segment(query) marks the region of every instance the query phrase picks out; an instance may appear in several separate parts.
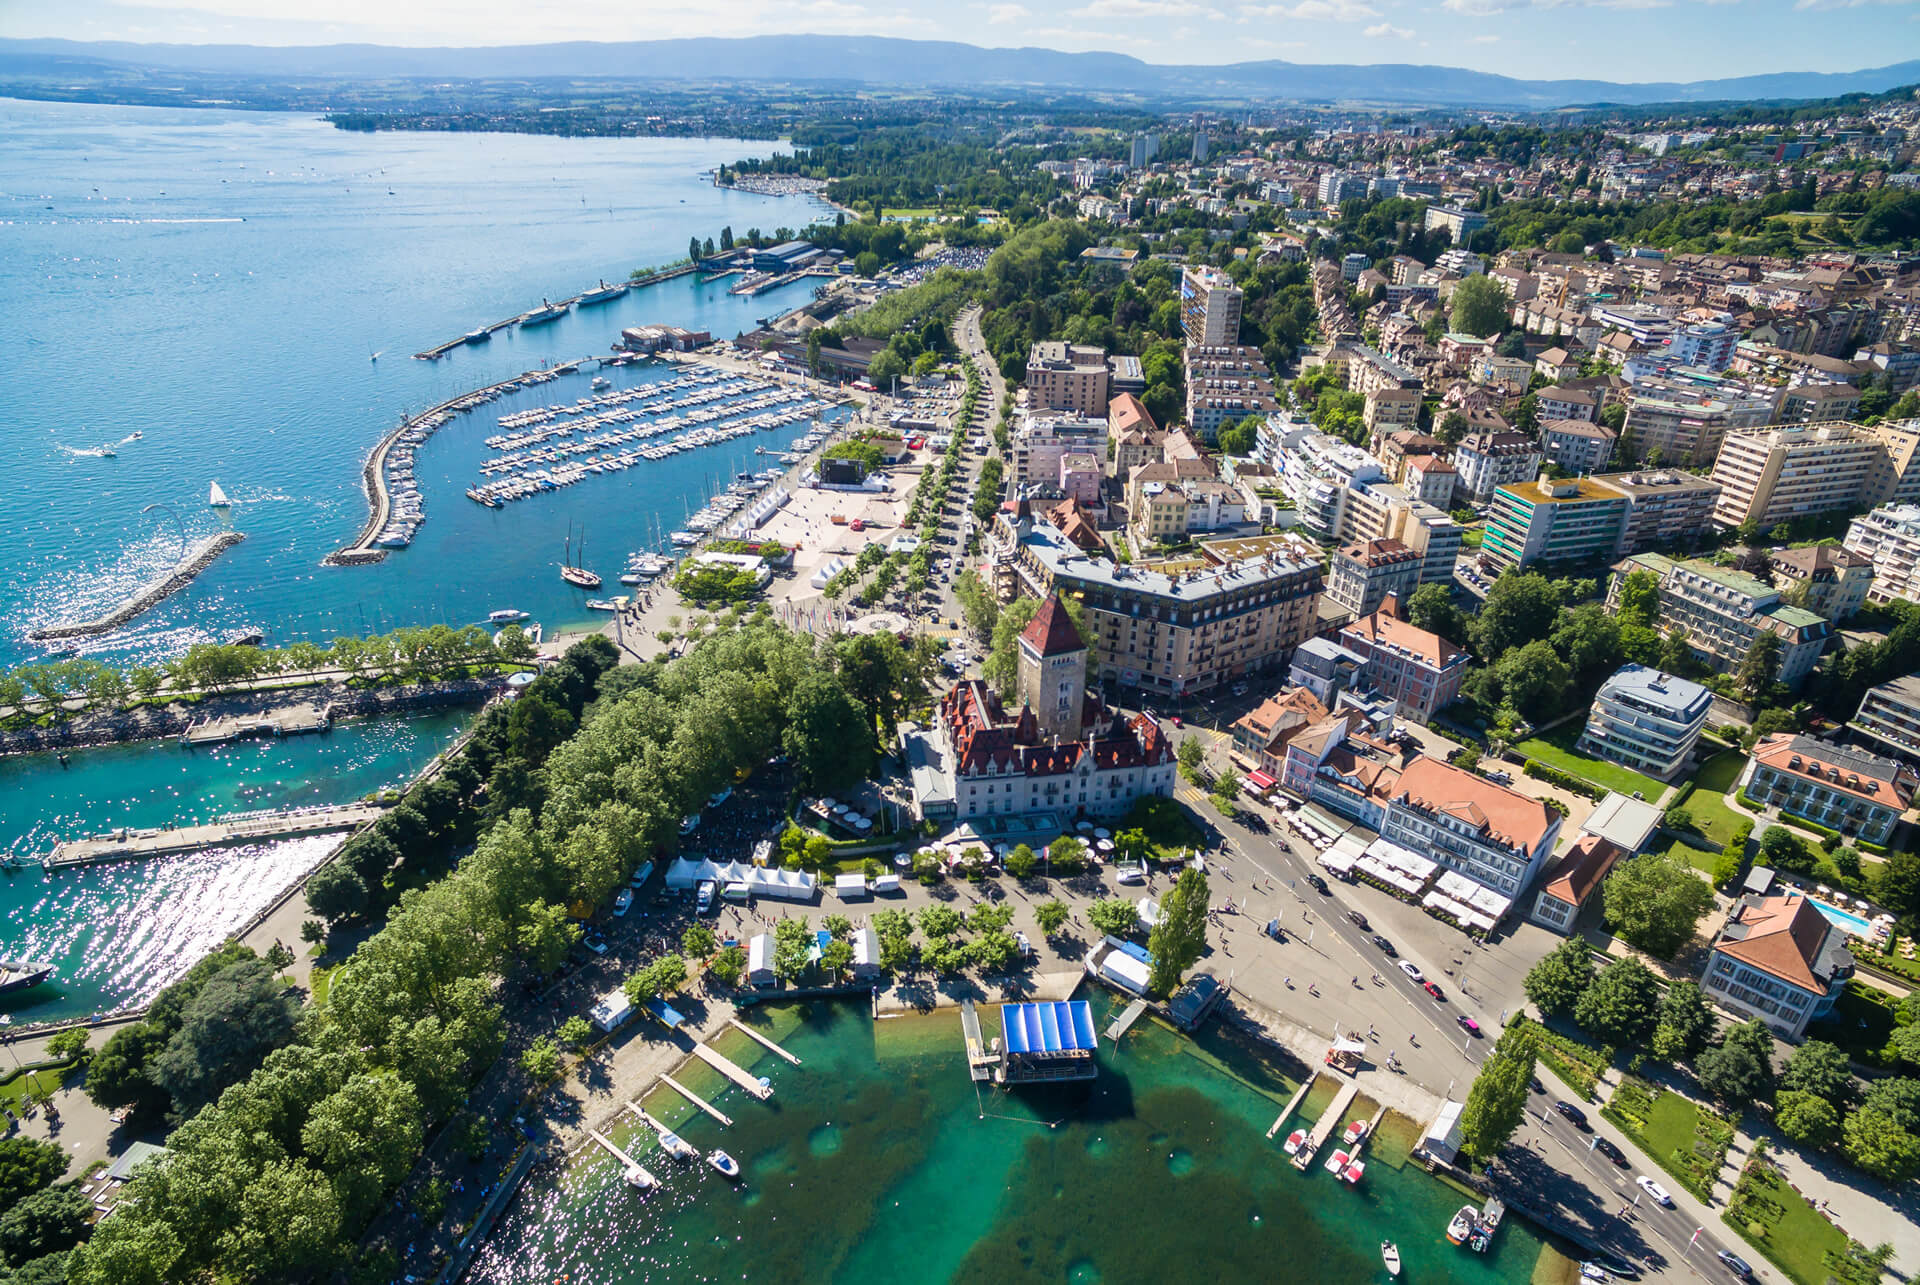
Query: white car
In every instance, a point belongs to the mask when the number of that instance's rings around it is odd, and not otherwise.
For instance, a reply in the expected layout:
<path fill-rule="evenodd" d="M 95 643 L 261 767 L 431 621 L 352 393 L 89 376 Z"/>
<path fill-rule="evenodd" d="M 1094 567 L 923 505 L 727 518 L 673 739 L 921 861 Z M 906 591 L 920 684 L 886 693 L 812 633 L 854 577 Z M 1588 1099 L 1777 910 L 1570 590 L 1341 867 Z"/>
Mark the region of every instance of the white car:
<path fill-rule="evenodd" d="M 1143 866 L 1131 865 L 1119 869 L 1116 875 L 1116 882 L 1120 884 L 1144 884 L 1148 880 Z"/>
<path fill-rule="evenodd" d="M 1657 1203 L 1663 1206 L 1671 1208 L 1674 1203 L 1668 1192 L 1658 1183 L 1648 1176 L 1642 1175 L 1636 1178 L 1636 1184 Z"/>
<path fill-rule="evenodd" d="M 615 898 L 612 907 L 612 914 L 616 917 L 624 917 L 631 907 L 633 900 L 633 894 L 630 888 L 621 888 Z"/>
<path fill-rule="evenodd" d="M 1400 960 L 1398 965 L 1402 972 L 1416 983 L 1424 983 L 1424 976 L 1421 970 L 1412 962 L 1405 960 Z"/>

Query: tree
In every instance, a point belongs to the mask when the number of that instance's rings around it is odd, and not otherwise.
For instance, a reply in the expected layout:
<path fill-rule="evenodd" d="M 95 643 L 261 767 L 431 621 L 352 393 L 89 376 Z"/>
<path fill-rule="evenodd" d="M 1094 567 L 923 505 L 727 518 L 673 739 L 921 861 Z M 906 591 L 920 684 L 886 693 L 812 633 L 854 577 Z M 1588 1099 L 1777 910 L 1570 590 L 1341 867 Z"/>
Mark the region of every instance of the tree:
<path fill-rule="evenodd" d="M 1876 1106 L 1864 1106 L 1846 1115 L 1844 1126 L 1844 1149 L 1850 1161 L 1863 1171 L 1889 1183 L 1902 1183 L 1920 1173 L 1920 1137 L 1892 1113 Z"/>
<path fill-rule="evenodd" d="M 539 1036 L 521 1054 L 519 1063 L 523 1071 L 538 1084 L 545 1084 L 553 1080 L 559 1073 L 561 1062 L 561 1053 L 554 1041 L 547 1036 Z"/>
<path fill-rule="evenodd" d="M 1822 1040 L 1808 1040 L 1792 1052 L 1781 1068 L 1779 1084 L 1783 1090 L 1811 1093 L 1838 1107 L 1846 1106 L 1852 1091 L 1852 1077 L 1847 1054 L 1838 1047 Z"/>
<path fill-rule="evenodd" d="M 1159 919 L 1149 935 L 1148 948 L 1153 960 L 1148 985 L 1151 993 L 1164 999 L 1177 988 L 1184 973 L 1200 960 L 1206 949 L 1206 931 L 1209 889 L 1206 874 L 1190 866 L 1181 872 L 1173 888 L 1162 897 Z"/>
<path fill-rule="evenodd" d="M 1086 864 L 1086 845 L 1076 838 L 1064 835 L 1055 839 L 1047 848 L 1047 858 L 1051 869 L 1056 875 L 1070 876 L 1080 872 Z"/>
<path fill-rule="evenodd" d="M 1546 639 L 1536 639 L 1505 653 L 1494 666 L 1505 700 L 1518 714 L 1532 722 L 1543 722 L 1562 711 L 1572 687 L 1574 675 Z"/>
<path fill-rule="evenodd" d="M 383 1193 L 397 1184 L 410 1169 L 425 1132 L 420 1102 L 410 1082 L 389 1070 L 353 1075 L 341 1088 L 315 1104 L 300 1134 L 305 1155 L 333 1177 L 334 1190 L 343 1212 L 353 1224 L 370 1215 Z"/>
<path fill-rule="evenodd" d="M 1409 598 L 1406 605 L 1407 620 L 1417 628 L 1431 632 L 1456 643 L 1466 639 L 1465 618 L 1452 601 L 1450 589 L 1444 584 L 1434 583 L 1420 586 Z"/>
<path fill-rule="evenodd" d="M 1770 1096 L 1774 1078 L 1771 1061 L 1772 1037 L 1764 1025 L 1756 1019 L 1730 1029 L 1721 1045 L 1702 1052 L 1696 1063 L 1696 1073 L 1702 1087 L 1724 1104 L 1741 1104 Z"/>
<path fill-rule="evenodd" d="M 930 941 L 939 942 L 947 940 L 960 932 L 964 922 L 959 912 L 951 907 L 939 904 L 934 904 L 922 908 L 918 915 L 918 923 L 920 930 Z"/>
<path fill-rule="evenodd" d="M 873 749 L 872 723 L 865 710 L 852 698 L 834 675 L 816 672 L 802 679 L 786 702 L 782 744 L 807 788 L 819 790 L 839 789 L 863 778 L 871 768 Z"/>
<path fill-rule="evenodd" d="M 1622 582 L 1618 595 L 1618 619 L 1623 623 L 1631 623 L 1650 628 L 1657 622 L 1659 611 L 1659 577 L 1651 570 L 1639 569 L 1629 573 Z"/>
<path fill-rule="evenodd" d="M 300 1001 L 264 960 L 250 959 L 235 962 L 212 976 L 185 1009 L 180 1027 L 152 1065 L 151 1078 L 170 1093 L 178 1112 L 188 1117 L 230 1085 L 245 1079 L 273 1049 L 290 1040 L 300 1013 Z"/>
<path fill-rule="evenodd" d="M 1593 980 L 1592 952 L 1584 939 L 1576 935 L 1563 942 L 1531 968 L 1522 983 L 1527 997 L 1544 1014 L 1550 1016 L 1573 1013 L 1580 997 Z"/>
<path fill-rule="evenodd" d="M 1900 916 L 1920 916 L 1920 854 L 1901 849 L 1890 853 L 1880 868 L 1878 886 L 1881 900 Z"/>
<path fill-rule="evenodd" d="M 1750 646 L 1735 674 L 1735 682 L 1749 704 L 1759 703 L 1771 690 L 1777 674 L 1782 647 L 1781 638 L 1769 631 L 1762 631 Z"/>
<path fill-rule="evenodd" d="M 1099 932 L 1122 938 L 1138 930 L 1139 924 L 1138 908 L 1135 903 L 1119 897 L 1108 897 L 1097 900 L 1087 907 L 1086 914 L 1089 921 Z"/>
<path fill-rule="evenodd" d="M 1712 906 L 1712 889 L 1683 857 L 1670 853 L 1649 853 L 1618 865 L 1602 883 L 1604 918 L 1609 928 L 1632 944 L 1660 958 L 1669 959 L 1692 937 L 1699 919 Z"/>
<path fill-rule="evenodd" d="M 1495 663 L 1510 650 L 1534 640 L 1548 638 L 1558 622 L 1561 606 L 1560 592 L 1547 577 L 1535 572 L 1519 573 L 1507 572 L 1496 580 L 1479 613 L 1473 630 L 1479 655 L 1486 663 Z"/>
<path fill-rule="evenodd" d="M 1000 608 L 997 600 L 976 571 L 970 569 L 957 576 L 954 585 L 954 595 L 961 605 L 963 617 L 970 632 L 980 639 L 990 639 L 994 634 Z"/>
<path fill-rule="evenodd" d="M 1617 1047 L 1638 1044 L 1652 1031 L 1657 1021 L 1658 984 L 1652 973 L 1637 959 L 1625 956 L 1610 963 L 1581 994 L 1575 1009 L 1575 1018 L 1582 1028 L 1607 1044 Z"/>
<path fill-rule="evenodd" d="M 1795 1090 L 1783 1090 L 1777 1095 L 1773 1117 L 1775 1125 L 1788 1137 L 1803 1145 L 1818 1149 L 1829 1148 L 1841 1138 L 1841 1118 L 1832 1104 L 1816 1094 Z"/>
<path fill-rule="evenodd" d="M 1650 1046 L 1654 1055 L 1670 1062 L 1690 1061 L 1707 1046 L 1714 1031 L 1715 1020 L 1699 985 L 1690 979 L 1670 982 L 1661 1003 Z"/>
<path fill-rule="evenodd" d="M 713 953 L 718 944 L 717 937 L 712 928 L 700 923 L 695 923 L 687 928 L 683 934 L 681 944 L 682 951 L 686 956 L 697 959 L 704 959 Z"/>
<path fill-rule="evenodd" d="M 1482 274 L 1476 274 L 1456 283 L 1450 301 L 1450 325 L 1457 332 L 1483 338 L 1497 334 L 1508 327 L 1511 305 L 1506 290 L 1499 282 Z"/>
<path fill-rule="evenodd" d="M 884 392 L 890 390 L 895 380 L 907 373 L 907 363 L 893 348 L 889 347 L 875 354 L 869 363 L 867 373 L 868 379 Z"/>
<path fill-rule="evenodd" d="M 1584 687 L 1595 684 L 1620 666 L 1624 648 L 1621 624 L 1598 603 L 1584 603 L 1565 612 L 1552 636 L 1552 644 L 1572 671 L 1575 682 Z"/>
<path fill-rule="evenodd" d="M 1226 767 L 1216 777 L 1211 795 L 1211 799 L 1217 809 L 1224 813 L 1232 815 L 1241 792 L 1241 781 L 1237 772 L 1231 767 Z"/>
<path fill-rule="evenodd" d="M 1036 918 L 1043 934 L 1050 938 L 1058 934 L 1068 921 L 1071 912 L 1068 905 L 1056 898 L 1040 904 L 1035 909 Z"/>
<path fill-rule="evenodd" d="M 1019 956 L 1018 942 L 1002 927 L 981 933 L 965 945 L 966 961 L 983 973 L 992 974 L 1007 971 Z"/>
<path fill-rule="evenodd" d="M 852 945 L 846 940 L 834 938 L 821 951 L 821 966 L 829 977 L 836 979 L 844 975 L 853 962 L 854 952 Z"/>
<path fill-rule="evenodd" d="M 91 1032 L 86 1026 L 75 1026 L 63 1030 L 48 1038 L 45 1047 L 48 1056 L 59 1061 L 66 1061 L 82 1057 L 87 1053 Z"/>
<path fill-rule="evenodd" d="M 585 1017 L 575 1014 L 562 1023 L 555 1033 L 557 1040 L 563 1047 L 574 1050 L 584 1047 L 592 1039 L 592 1025 Z"/>
<path fill-rule="evenodd" d="M 1205 748 L 1198 736 L 1189 736 L 1181 740 L 1176 752 L 1177 760 L 1181 775 L 1190 781 L 1194 780 L 1205 755 Z"/>
<path fill-rule="evenodd" d="M 737 986 L 744 974 L 748 961 L 747 955 L 741 947 L 734 945 L 722 949 L 708 964 L 708 973 L 727 986 Z"/>
<path fill-rule="evenodd" d="M 1769 827 L 1759 844 L 1759 860 L 1773 869 L 1802 874 L 1813 872 L 1817 859 L 1807 843 L 1783 825 L 1776 824 Z"/>
<path fill-rule="evenodd" d="M 309 877 L 306 886 L 308 904 L 312 911 L 330 923 L 356 917 L 366 912 L 370 903 L 367 885 L 353 868 L 343 861 L 336 861 L 323 866 Z"/>
<path fill-rule="evenodd" d="M 109 1110 L 128 1107 L 143 1115 L 157 1113 L 169 1104 L 168 1094 L 150 1078 L 151 1062 L 163 1051 L 170 1036 L 170 1030 L 149 1021 L 123 1027 L 110 1036 L 90 1062 L 84 1088 L 87 1095 L 96 1105 Z"/>
<path fill-rule="evenodd" d="M 1038 865 L 1038 858 L 1027 844 L 1018 844 L 1005 856 L 1004 865 L 1007 873 L 1017 879 L 1024 880 L 1031 877 Z"/>
<path fill-rule="evenodd" d="M 0 1209 L 6 1209 L 59 1180 L 69 1166 L 67 1156 L 59 1145 L 19 1136 L 0 1138 Z"/>
<path fill-rule="evenodd" d="M 1483 1164 L 1493 1158 L 1511 1138 L 1524 1118 L 1530 1080 L 1534 1074 L 1535 1056 L 1531 1032 L 1524 1026 L 1511 1026 L 1500 1037 L 1473 1082 L 1460 1116 L 1461 1151 Z"/>
<path fill-rule="evenodd" d="M 63 1184 L 44 1188 L 20 1200 L 0 1215 L 0 1259 L 17 1267 L 34 1259 L 66 1250 L 87 1236 L 94 1211 L 90 1202 L 75 1185 Z"/>

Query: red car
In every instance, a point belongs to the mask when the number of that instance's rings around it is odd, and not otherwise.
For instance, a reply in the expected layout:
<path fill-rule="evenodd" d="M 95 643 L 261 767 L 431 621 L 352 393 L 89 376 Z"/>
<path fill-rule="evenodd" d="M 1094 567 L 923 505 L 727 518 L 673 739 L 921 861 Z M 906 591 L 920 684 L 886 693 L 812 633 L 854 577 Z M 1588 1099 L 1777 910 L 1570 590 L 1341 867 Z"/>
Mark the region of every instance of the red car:
<path fill-rule="evenodd" d="M 1423 987 L 1428 994 L 1437 1000 L 1444 1002 L 1446 997 L 1443 991 L 1437 984 L 1430 980 L 1422 982 Z"/>

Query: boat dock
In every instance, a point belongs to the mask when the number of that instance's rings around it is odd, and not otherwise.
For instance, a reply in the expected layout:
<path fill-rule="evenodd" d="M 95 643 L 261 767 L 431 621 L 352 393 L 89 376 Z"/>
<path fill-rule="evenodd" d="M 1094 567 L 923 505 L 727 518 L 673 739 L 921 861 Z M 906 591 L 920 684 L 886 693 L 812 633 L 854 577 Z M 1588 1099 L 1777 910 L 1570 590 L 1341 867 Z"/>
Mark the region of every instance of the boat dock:
<path fill-rule="evenodd" d="M 1308 1092 L 1315 1077 L 1309 1076 L 1296 1090 L 1266 1133 L 1266 1137 L 1270 1140 L 1281 1130 Z"/>
<path fill-rule="evenodd" d="M 662 1082 L 679 1093 L 723 1126 L 730 1126 L 732 1122 L 729 1117 L 682 1085 L 671 1076 L 663 1074 L 660 1078 Z"/>
<path fill-rule="evenodd" d="M 436 360 L 450 352 L 474 341 L 465 334 L 450 341 L 413 354 L 415 360 Z M 504 320 L 480 327 L 476 331 L 490 336 L 497 331 L 511 327 L 519 321 L 521 314 L 516 314 Z"/>
<path fill-rule="evenodd" d="M 1310 1167 L 1315 1156 L 1328 1139 L 1340 1127 L 1345 1112 L 1359 1092 L 1357 1084 L 1349 1082 L 1344 1084 L 1338 1095 L 1316 1122 L 1308 1139 L 1300 1148 L 1292 1160 L 1294 1167 L 1303 1171 Z"/>
<path fill-rule="evenodd" d="M 801 1059 L 788 1051 L 775 1041 L 735 1018 L 729 1018 L 729 1024 L 741 1031 L 760 1044 L 793 1065 L 801 1065 Z"/>
<path fill-rule="evenodd" d="M 331 727 L 331 717 L 326 711 L 312 704 L 300 704 L 265 713 L 230 715 L 207 719 L 191 724 L 181 736 L 181 742 L 190 746 L 211 745 L 251 736 L 278 737 L 324 731 Z"/>
<path fill-rule="evenodd" d="M 353 804 L 257 814 L 242 814 L 209 824 L 157 829 L 124 829 L 59 843 L 42 862 L 47 869 L 164 855 L 217 846 L 225 846 L 357 828 L 377 820 L 385 808 L 371 803 Z"/>
<path fill-rule="evenodd" d="M 1148 1002 L 1144 999 L 1135 999 L 1122 1014 L 1111 1022 L 1104 1033 L 1107 1039 L 1117 1044 L 1121 1039 L 1148 1009 Z"/>
<path fill-rule="evenodd" d="M 696 1042 L 693 1047 L 694 1054 L 709 1065 L 724 1074 L 738 1086 L 758 1100 L 765 1101 L 773 1096 L 772 1089 L 715 1050 L 703 1043 Z"/>
<path fill-rule="evenodd" d="M 961 1001 L 960 1010 L 964 1043 L 970 1077 L 974 1082 L 984 1082 L 990 1080 L 993 1067 L 999 1064 L 1001 1059 L 999 1054 L 987 1050 L 980 1026 L 976 1007 L 971 999 Z"/>
<path fill-rule="evenodd" d="M 99 616 L 84 620 L 48 625 L 30 631 L 27 636 L 30 641 L 49 641 L 108 633 L 155 606 L 190 583 L 223 552 L 245 538 L 239 531 L 224 531 L 200 542 L 172 571 L 142 587 L 118 606 Z"/>
<path fill-rule="evenodd" d="M 1481 1224 L 1485 1231 L 1489 1243 L 1503 1220 L 1507 1209 L 1505 1202 L 1498 1195 L 1490 1195 L 1483 1206 L 1480 1217 Z"/>
<path fill-rule="evenodd" d="M 690 262 L 675 267 L 656 271 L 640 277 L 630 278 L 622 284 L 622 294 L 633 289 L 696 271 L 696 266 Z M 464 335 L 414 354 L 416 360 L 435 360 L 473 341 Z M 498 331 L 515 326 L 526 313 L 517 312 L 503 320 L 479 327 L 475 333 L 484 333 L 489 336 Z M 582 294 L 554 302 L 551 306 L 571 309 L 582 302 Z M 596 300 L 603 303 L 611 300 Z"/>
<path fill-rule="evenodd" d="M 604 1148 L 622 1163 L 627 1174 L 637 1178 L 637 1185 L 647 1188 L 658 1187 L 658 1180 L 627 1153 L 598 1131 L 590 1131 L 590 1137 Z"/>

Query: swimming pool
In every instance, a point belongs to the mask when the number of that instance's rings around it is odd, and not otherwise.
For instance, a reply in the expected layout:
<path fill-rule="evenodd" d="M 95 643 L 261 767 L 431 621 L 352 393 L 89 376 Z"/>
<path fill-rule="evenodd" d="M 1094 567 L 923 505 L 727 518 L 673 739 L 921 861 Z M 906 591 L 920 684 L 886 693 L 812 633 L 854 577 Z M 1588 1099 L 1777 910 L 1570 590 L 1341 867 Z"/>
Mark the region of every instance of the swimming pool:
<path fill-rule="evenodd" d="M 1871 935 L 1871 926 L 1868 920 L 1814 897 L 1808 898 L 1822 916 L 1852 935 L 1864 937 Z"/>

